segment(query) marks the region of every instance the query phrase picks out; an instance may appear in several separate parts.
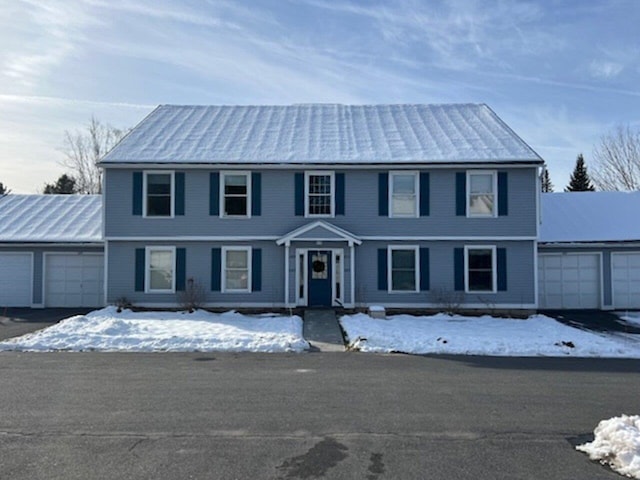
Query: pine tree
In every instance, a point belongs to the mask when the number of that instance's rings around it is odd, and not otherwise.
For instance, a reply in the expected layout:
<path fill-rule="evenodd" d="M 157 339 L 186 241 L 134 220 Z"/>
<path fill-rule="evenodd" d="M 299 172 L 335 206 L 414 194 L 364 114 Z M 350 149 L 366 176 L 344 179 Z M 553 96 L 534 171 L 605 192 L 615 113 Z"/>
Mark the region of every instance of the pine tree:
<path fill-rule="evenodd" d="M 4 196 L 9 194 L 12 191 L 7 187 L 1 182 L 0 183 L 0 196 Z"/>
<path fill-rule="evenodd" d="M 45 194 L 72 194 L 77 193 L 76 187 L 76 183 L 74 178 L 63 173 L 54 184 L 45 184 L 43 192 Z"/>
<path fill-rule="evenodd" d="M 584 160 L 583 155 L 579 154 L 577 157 L 575 167 L 570 179 L 569 185 L 565 188 L 565 192 L 595 191 L 595 189 L 591 183 Z"/>
<path fill-rule="evenodd" d="M 549 170 L 545 169 L 544 172 L 542 179 L 541 186 L 541 190 L 543 193 L 547 193 L 555 191 L 554 190 L 554 186 L 550 178 Z"/>

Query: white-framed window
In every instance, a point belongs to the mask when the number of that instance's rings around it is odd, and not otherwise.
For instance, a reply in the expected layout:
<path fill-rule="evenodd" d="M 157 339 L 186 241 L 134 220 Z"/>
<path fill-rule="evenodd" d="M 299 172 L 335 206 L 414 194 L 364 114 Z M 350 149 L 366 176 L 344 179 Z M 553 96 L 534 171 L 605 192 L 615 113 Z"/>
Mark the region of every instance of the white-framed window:
<path fill-rule="evenodd" d="M 472 217 L 495 217 L 497 210 L 497 175 L 496 171 L 489 171 L 480 170 L 476 171 L 467 171 L 467 216 Z"/>
<path fill-rule="evenodd" d="M 144 203 L 143 207 L 144 217 L 174 217 L 175 178 L 174 171 L 144 171 L 143 196 Z"/>
<path fill-rule="evenodd" d="M 251 217 L 251 176 L 250 172 L 241 171 L 235 172 L 221 172 L 220 193 L 220 217 Z"/>
<path fill-rule="evenodd" d="M 465 291 L 468 293 L 495 293 L 497 280 L 496 246 L 465 246 Z"/>
<path fill-rule="evenodd" d="M 252 250 L 250 246 L 235 246 L 233 247 L 222 247 L 222 292 L 233 293 L 246 293 L 251 291 L 251 256 Z"/>
<path fill-rule="evenodd" d="M 176 251 L 175 247 L 155 246 L 153 247 L 146 247 L 146 256 L 145 289 L 146 293 L 175 293 L 175 265 Z"/>
<path fill-rule="evenodd" d="M 417 292 L 419 288 L 419 246 L 388 246 L 388 286 L 389 292 Z"/>
<path fill-rule="evenodd" d="M 310 217 L 335 217 L 335 177 L 334 172 L 320 171 L 310 171 L 305 173 L 305 216 Z"/>
<path fill-rule="evenodd" d="M 419 179 L 418 172 L 389 172 L 389 217 L 418 217 Z"/>

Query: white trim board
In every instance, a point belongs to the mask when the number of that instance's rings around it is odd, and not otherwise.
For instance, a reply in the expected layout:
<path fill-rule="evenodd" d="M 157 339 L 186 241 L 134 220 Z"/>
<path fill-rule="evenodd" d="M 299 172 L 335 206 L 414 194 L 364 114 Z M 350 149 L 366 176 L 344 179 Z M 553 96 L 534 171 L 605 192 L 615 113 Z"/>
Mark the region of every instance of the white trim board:
<path fill-rule="evenodd" d="M 374 170 L 425 169 L 469 169 L 525 168 L 539 168 L 545 161 L 495 159 L 495 161 L 425 162 L 403 163 L 386 162 L 374 163 L 342 163 L 338 162 L 314 163 L 291 162 L 285 163 L 248 162 L 236 163 L 210 162 L 190 162 L 178 163 L 156 162 L 101 162 L 97 165 L 104 169 L 151 169 L 156 168 L 182 170 L 191 169 L 219 170 L 223 169 L 230 170 L 279 170 L 304 169 Z"/>

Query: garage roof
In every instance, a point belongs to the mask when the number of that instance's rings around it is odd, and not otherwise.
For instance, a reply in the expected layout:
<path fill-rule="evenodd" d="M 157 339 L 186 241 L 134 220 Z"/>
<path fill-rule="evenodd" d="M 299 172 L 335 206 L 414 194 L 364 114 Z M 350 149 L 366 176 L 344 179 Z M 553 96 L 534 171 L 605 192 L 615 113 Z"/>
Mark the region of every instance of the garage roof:
<path fill-rule="evenodd" d="M 102 201 L 100 195 L 25 195 L 11 194 L 0 198 L 0 243 L 27 242 L 37 243 L 41 242 L 52 243 L 91 243 L 102 242 Z"/>
<path fill-rule="evenodd" d="M 541 195 L 542 213 L 542 219 L 539 242 L 547 243 L 621 242 L 634 241 L 640 241 L 640 192 L 571 192 L 569 193 L 545 193 Z"/>

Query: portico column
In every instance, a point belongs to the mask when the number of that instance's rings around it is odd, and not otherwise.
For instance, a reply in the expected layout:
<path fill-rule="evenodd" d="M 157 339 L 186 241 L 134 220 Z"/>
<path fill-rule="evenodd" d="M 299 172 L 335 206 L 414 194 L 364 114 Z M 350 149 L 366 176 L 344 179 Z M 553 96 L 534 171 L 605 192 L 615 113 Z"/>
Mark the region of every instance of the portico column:
<path fill-rule="evenodd" d="M 290 249 L 290 243 L 288 240 L 285 244 L 285 261 L 284 284 L 284 299 L 285 307 L 290 307 L 289 296 L 289 265 L 290 259 L 289 261 Z"/>
<path fill-rule="evenodd" d="M 350 297 L 351 303 L 355 308 L 355 256 L 354 258 L 355 252 L 354 243 L 351 241 L 349 241 L 350 257 L 350 280 L 351 278 L 350 287 Z"/>

